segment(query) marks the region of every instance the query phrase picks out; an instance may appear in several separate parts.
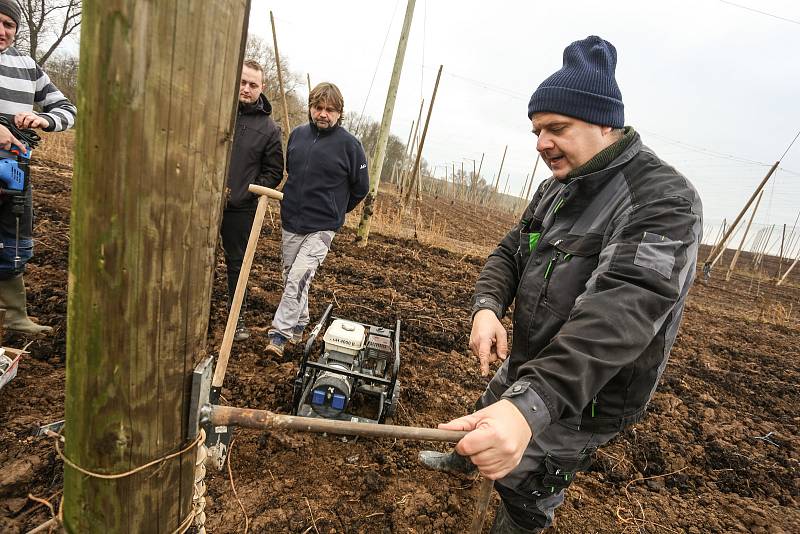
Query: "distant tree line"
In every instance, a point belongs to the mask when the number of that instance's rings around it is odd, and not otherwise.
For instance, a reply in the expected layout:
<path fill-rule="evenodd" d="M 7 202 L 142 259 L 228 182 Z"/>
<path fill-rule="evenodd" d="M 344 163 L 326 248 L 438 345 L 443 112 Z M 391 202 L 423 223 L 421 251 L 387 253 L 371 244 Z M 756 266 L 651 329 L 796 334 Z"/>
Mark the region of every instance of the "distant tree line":
<path fill-rule="evenodd" d="M 61 49 L 66 38 L 77 33 L 81 20 L 81 0 L 21 0 L 22 18 L 16 44 L 20 50 L 30 55 L 39 65 L 43 66 L 54 84 L 74 103 L 77 99 L 77 90 L 79 58 Z M 286 128 L 283 110 L 284 100 L 280 92 L 274 49 L 268 42 L 259 36 L 249 35 L 246 43 L 245 58 L 257 60 L 264 67 L 265 83 L 265 93 L 273 108 L 272 117 L 282 129 Z M 288 58 L 281 54 L 281 67 L 290 129 L 308 121 L 307 100 L 308 87 L 306 77 L 291 70 Z M 381 182 L 393 181 L 402 188 L 400 181 L 403 177 L 409 180 L 415 156 L 401 139 L 394 135 L 390 135 L 381 174 Z M 360 139 L 368 156 L 371 157 L 374 152 L 380 126 L 377 120 L 345 110 L 343 121 L 345 127 Z M 431 171 L 428 162 L 422 159 L 420 166 L 420 176 L 425 186 L 430 179 Z"/>

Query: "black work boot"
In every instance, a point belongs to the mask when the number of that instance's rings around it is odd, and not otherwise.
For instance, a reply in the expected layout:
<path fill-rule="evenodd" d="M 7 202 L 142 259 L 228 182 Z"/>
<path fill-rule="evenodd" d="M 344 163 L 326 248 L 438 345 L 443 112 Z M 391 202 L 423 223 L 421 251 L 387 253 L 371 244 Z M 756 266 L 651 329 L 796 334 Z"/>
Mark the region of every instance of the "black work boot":
<path fill-rule="evenodd" d="M 428 468 L 453 474 L 470 475 L 476 473 L 476 467 L 468 457 L 461 456 L 454 451 L 448 453 L 444 453 L 437 451 L 425 450 L 420 452 L 418 458 L 421 463 Z"/>
<path fill-rule="evenodd" d="M 249 338 L 249 332 L 245 325 L 243 317 L 240 315 L 239 319 L 238 319 L 233 339 L 235 341 L 241 341 L 245 340 Z"/>
<path fill-rule="evenodd" d="M 244 318 L 247 305 L 246 298 L 246 293 L 242 301 L 240 308 L 234 335 L 233 340 L 236 341 L 242 341 L 249 338 L 249 332 L 245 325 Z M 232 302 L 232 294 L 229 294 L 227 307 L 229 316 L 231 312 Z"/>
<path fill-rule="evenodd" d="M 505 506 L 501 500 L 501 502 L 497 509 L 495 519 L 489 532 L 489 534 L 534 534 L 542 531 L 542 529 L 529 530 L 521 527 L 515 523 L 508 513 Z"/>

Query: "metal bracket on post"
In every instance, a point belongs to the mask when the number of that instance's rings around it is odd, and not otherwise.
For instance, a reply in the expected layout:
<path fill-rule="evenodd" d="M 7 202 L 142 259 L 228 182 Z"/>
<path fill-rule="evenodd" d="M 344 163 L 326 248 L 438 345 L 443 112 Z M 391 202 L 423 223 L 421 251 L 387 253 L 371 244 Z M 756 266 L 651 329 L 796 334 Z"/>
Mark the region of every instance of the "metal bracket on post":
<path fill-rule="evenodd" d="M 200 433 L 200 429 L 203 424 L 201 413 L 203 407 L 208 405 L 213 373 L 213 356 L 207 356 L 196 367 L 192 376 L 189 419 L 189 426 L 187 430 L 187 439 L 195 441 Z M 205 482 L 206 470 L 206 463 L 210 453 L 204 443 L 200 443 L 198 448 L 194 463 L 195 467 L 192 504 L 194 517 L 192 523 L 197 534 L 206 534 L 205 525 L 206 516 L 205 512 L 206 500 L 205 496 L 207 487 Z"/>
<path fill-rule="evenodd" d="M 227 426 L 214 426 L 209 423 L 207 414 L 211 401 L 218 402 L 218 399 L 211 399 L 215 392 L 212 383 L 214 368 L 214 356 L 208 356 L 198 364 L 193 373 L 189 426 L 187 439 L 191 440 L 197 437 L 200 427 L 204 428 L 206 432 L 205 444 L 208 449 L 208 455 L 206 459 L 206 464 L 220 470 L 224 467 L 231 438 L 231 429 Z"/>

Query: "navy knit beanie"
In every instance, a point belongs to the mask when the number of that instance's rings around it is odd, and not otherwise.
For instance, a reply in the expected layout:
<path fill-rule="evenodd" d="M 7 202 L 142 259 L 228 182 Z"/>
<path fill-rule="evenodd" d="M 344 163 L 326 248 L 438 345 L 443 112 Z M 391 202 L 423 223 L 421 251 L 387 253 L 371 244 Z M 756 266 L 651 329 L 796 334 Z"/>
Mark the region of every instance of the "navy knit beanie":
<path fill-rule="evenodd" d="M 4 14 L 12 19 L 19 27 L 19 23 L 21 15 L 21 11 L 19 5 L 16 0 L 0 0 L 0 13 Z"/>
<path fill-rule="evenodd" d="M 563 58 L 563 67 L 540 84 L 532 96 L 528 106 L 528 119 L 536 112 L 552 112 L 576 118 L 592 124 L 620 128 L 624 127 L 624 107 L 620 90 L 615 79 L 615 71 L 617 56 L 615 46 L 597 36 L 590 36 L 585 39 L 574 42 L 565 48 Z"/>

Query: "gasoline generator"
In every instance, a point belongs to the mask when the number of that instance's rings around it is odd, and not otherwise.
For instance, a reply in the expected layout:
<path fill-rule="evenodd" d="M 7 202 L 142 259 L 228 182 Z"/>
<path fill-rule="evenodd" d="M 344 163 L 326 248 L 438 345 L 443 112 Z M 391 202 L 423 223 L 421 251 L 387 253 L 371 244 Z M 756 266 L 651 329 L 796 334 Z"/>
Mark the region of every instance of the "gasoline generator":
<path fill-rule="evenodd" d="M 400 363 L 400 320 L 397 319 L 394 330 L 331 316 L 333 305 L 327 307 L 320 320 L 312 330 L 305 344 L 301 361 L 293 386 L 293 415 L 360 422 L 383 423 L 394 415 L 398 403 L 400 386 L 398 375 Z M 317 340 L 322 333 L 322 341 Z"/>

